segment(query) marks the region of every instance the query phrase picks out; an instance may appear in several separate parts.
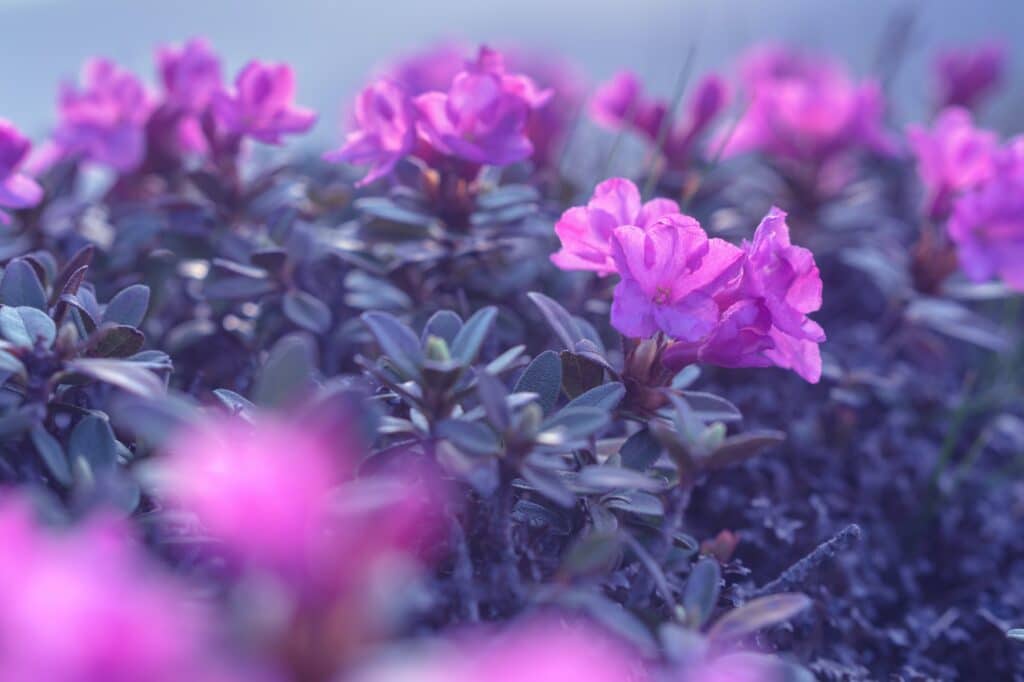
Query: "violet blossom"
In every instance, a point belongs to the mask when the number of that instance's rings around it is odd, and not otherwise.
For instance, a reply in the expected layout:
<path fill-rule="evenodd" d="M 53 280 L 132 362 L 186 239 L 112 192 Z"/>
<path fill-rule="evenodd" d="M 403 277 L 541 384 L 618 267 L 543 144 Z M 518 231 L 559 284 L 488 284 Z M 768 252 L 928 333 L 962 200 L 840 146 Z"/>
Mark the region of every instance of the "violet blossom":
<path fill-rule="evenodd" d="M 712 295 L 738 273 L 742 254 L 740 249 L 720 239 L 709 239 L 696 220 L 680 213 L 662 217 L 647 229 L 631 224 L 615 229 L 612 244 L 612 253 L 617 270 L 622 279 L 616 287 L 611 310 L 611 323 L 624 335 L 635 338 L 649 337 L 660 331 L 672 338 L 686 342 L 696 342 L 708 336 L 719 323 L 720 312 Z"/>
<path fill-rule="evenodd" d="M 313 126 L 317 118 L 316 112 L 294 105 L 295 83 L 293 70 L 287 64 L 275 64 L 252 60 L 240 71 L 235 80 L 235 86 L 232 92 L 216 92 L 212 101 L 213 113 L 222 131 L 233 137 L 249 137 L 267 144 L 277 145 L 282 143 L 285 135 L 306 132 Z"/>
<path fill-rule="evenodd" d="M 417 97 L 415 101 L 419 116 L 417 123 L 418 132 L 433 148 L 444 154 L 476 164 L 493 165 L 506 165 L 527 159 L 533 153 L 533 146 L 526 133 L 529 114 L 532 109 L 544 105 L 552 93 L 540 89 L 526 76 L 506 73 L 501 55 L 484 46 L 476 60 L 455 76 L 447 92 L 428 92 Z"/>
<path fill-rule="evenodd" d="M 223 83 L 220 60 L 207 41 L 198 38 L 190 40 L 181 46 L 161 46 L 157 51 L 156 58 L 160 80 L 164 89 L 164 99 L 159 110 L 167 119 L 173 129 L 174 142 L 180 150 L 187 152 L 202 153 L 207 150 L 207 142 L 202 129 L 202 117 L 207 110 L 215 94 L 223 88 Z"/>
<path fill-rule="evenodd" d="M 604 276 L 616 272 L 616 267 L 612 254 L 612 237 L 616 228 L 625 225 L 633 225 L 646 229 L 663 216 L 680 212 L 676 201 L 660 198 L 642 204 L 640 192 L 634 183 L 624 178 L 611 178 L 597 185 L 591 198 L 585 206 L 574 206 L 565 211 L 554 227 L 563 247 L 551 257 L 552 262 L 563 270 L 589 270 Z"/>
<path fill-rule="evenodd" d="M 823 56 L 804 53 L 780 46 L 764 46 L 750 51 L 741 61 L 741 83 L 749 102 L 735 128 L 723 132 L 723 157 L 729 157 L 750 152 L 760 152 L 775 160 L 804 165 L 814 172 L 825 170 L 825 166 L 843 159 L 853 152 L 864 150 L 883 155 L 895 153 L 895 146 L 883 126 L 883 102 L 881 90 L 877 82 L 869 78 L 857 84 L 842 65 Z"/>
<path fill-rule="evenodd" d="M 94 58 L 86 62 L 82 72 L 80 89 L 64 83 L 59 98 L 59 124 L 53 136 L 53 140 L 58 156 L 80 158 L 86 161 L 110 167 L 122 173 L 131 172 L 141 164 L 146 150 L 144 129 L 152 107 L 151 101 L 142 83 L 137 77 L 106 59 Z"/>
<path fill-rule="evenodd" d="M 325 159 L 370 166 L 369 173 L 357 184 L 364 185 L 389 174 L 400 160 L 411 152 L 416 141 L 416 110 L 412 100 L 402 86 L 382 78 L 367 87 L 357 97 L 354 116 L 357 128 L 348 135 L 342 149 L 326 154 Z"/>
<path fill-rule="evenodd" d="M 1000 144 L 996 133 L 974 127 L 970 112 L 962 108 L 954 107 L 945 110 L 938 115 L 930 130 L 918 125 L 908 127 L 907 136 L 910 147 L 917 159 L 918 174 L 926 190 L 925 205 L 927 214 L 934 220 L 948 215 L 952 201 L 960 192 L 977 186 L 991 177 L 995 169 L 994 158 Z"/>
<path fill-rule="evenodd" d="M 965 48 L 947 50 L 939 54 L 934 63 L 934 72 L 938 87 L 938 105 L 939 109 L 953 106 L 975 109 L 983 99 L 994 91 L 1002 81 L 1005 73 L 1007 59 L 1006 50 L 1000 43 L 986 42 Z"/>
<path fill-rule="evenodd" d="M 1013 290 L 1024 291 L 1024 137 L 1013 139 L 997 156 L 995 173 L 991 180 L 964 194 L 956 200 L 948 226 L 948 234 L 956 246 L 959 265 L 970 280 L 982 282 L 998 278 Z"/>
<path fill-rule="evenodd" d="M 37 205 L 43 198 L 43 188 L 32 178 L 20 171 L 31 147 L 30 141 L 17 130 L 12 123 L 4 119 L 0 119 L 0 223 L 8 224 L 11 218 L 3 209 L 24 209 Z"/>

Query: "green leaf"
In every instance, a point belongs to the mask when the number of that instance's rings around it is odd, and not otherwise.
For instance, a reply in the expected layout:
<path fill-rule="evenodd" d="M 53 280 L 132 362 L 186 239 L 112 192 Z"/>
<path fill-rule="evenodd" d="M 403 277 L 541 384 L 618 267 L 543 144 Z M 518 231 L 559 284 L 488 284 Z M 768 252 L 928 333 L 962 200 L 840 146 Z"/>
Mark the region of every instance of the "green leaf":
<path fill-rule="evenodd" d="M 0 303 L 7 306 L 25 306 L 40 310 L 46 310 L 46 297 L 44 289 L 34 268 L 25 259 L 16 259 L 11 261 L 3 271 L 3 275 L 0 279 Z"/>
<path fill-rule="evenodd" d="M 561 571 L 569 577 L 584 577 L 602 575 L 612 571 L 620 561 L 622 554 L 622 540 L 617 532 L 594 531 L 582 536 L 569 548 L 562 562 Z"/>
<path fill-rule="evenodd" d="M 508 391 L 500 380 L 485 372 L 477 374 L 477 392 L 488 419 L 494 427 L 503 433 L 508 429 L 510 422 L 510 415 L 507 401 Z"/>
<path fill-rule="evenodd" d="M 13 307 L 5 305 L 0 310 L 0 334 L 9 341 L 17 346 L 29 348 L 34 346 L 36 342 L 41 340 L 45 347 L 51 346 L 56 336 L 56 326 L 50 317 L 44 312 L 34 307 L 22 306 Z"/>
<path fill-rule="evenodd" d="M 312 341 L 302 334 L 291 334 L 280 339 L 271 349 L 266 361 L 257 377 L 253 393 L 254 402 L 260 405 L 275 407 L 283 407 L 294 401 L 312 385 L 315 368 L 315 350 Z"/>
<path fill-rule="evenodd" d="M 420 377 L 420 367 L 423 361 L 422 350 L 419 340 L 413 332 L 396 318 L 390 314 L 376 311 L 361 314 L 361 318 L 370 330 L 382 352 L 391 362 L 395 369 L 409 379 L 415 379 Z"/>
<path fill-rule="evenodd" d="M 316 334 L 324 334 L 330 329 L 331 319 L 331 313 L 327 305 L 314 296 L 304 291 L 298 290 L 292 290 L 284 295 L 282 303 L 282 308 L 286 317 L 298 327 Z"/>
<path fill-rule="evenodd" d="M 235 392 L 227 389 L 215 389 L 213 392 L 220 402 L 232 413 L 247 419 L 251 419 L 258 408 L 251 401 Z"/>
<path fill-rule="evenodd" d="M 572 316 L 562 306 L 552 299 L 538 292 L 531 292 L 526 295 L 538 308 L 551 328 L 567 350 L 575 350 L 577 342 L 585 338 L 581 332 Z"/>
<path fill-rule="evenodd" d="M 50 434 L 46 430 L 42 424 L 35 423 L 30 430 L 30 438 L 38 454 L 49 472 L 57 482 L 66 487 L 71 485 L 72 479 L 70 466 L 61 444 Z"/>
<path fill-rule="evenodd" d="M 104 310 L 103 321 L 134 327 L 140 327 L 148 309 L 150 298 L 150 287 L 140 284 L 135 284 L 124 289 L 116 294 L 109 302 Z"/>
<path fill-rule="evenodd" d="M 71 460 L 81 458 L 88 463 L 91 471 L 95 474 L 104 474 L 114 470 L 117 463 L 118 444 L 107 419 L 94 415 L 86 415 L 72 430 L 68 445 L 68 455 Z"/>
<path fill-rule="evenodd" d="M 478 455 L 490 455 L 497 454 L 501 448 L 498 438 L 494 432 L 484 424 L 455 419 L 449 419 L 441 422 L 437 425 L 437 433 L 460 449 L 468 453 Z"/>
<path fill-rule="evenodd" d="M 662 451 L 662 446 L 649 429 L 645 428 L 630 436 L 622 445 L 619 452 L 621 462 L 624 467 L 638 471 L 645 471 L 656 462 Z"/>
<path fill-rule="evenodd" d="M 125 360 L 102 358 L 77 358 L 66 363 L 65 367 L 67 371 L 84 375 L 96 380 L 113 385 L 130 393 L 144 397 L 156 397 L 164 395 L 166 391 L 164 381 L 151 371 L 146 365 Z"/>
<path fill-rule="evenodd" d="M 560 445 L 584 440 L 595 435 L 610 422 L 610 414 L 605 410 L 593 407 L 576 407 L 574 408 L 564 408 L 544 421 L 541 425 L 537 441 L 547 445 Z"/>
<path fill-rule="evenodd" d="M 683 596 L 682 605 L 684 609 L 686 622 L 691 628 L 696 629 L 702 628 L 712 613 L 717 603 L 720 590 L 720 568 L 718 562 L 712 558 L 703 558 L 695 564 L 687 580 Z"/>
<path fill-rule="evenodd" d="M 554 471 L 527 464 L 520 469 L 520 474 L 530 488 L 557 505 L 567 509 L 576 505 L 576 496 Z"/>
<path fill-rule="evenodd" d="M 145 339 L 145 335 L 133 326 L 106 323 L 96 331 L 90 343 L 89 355 L 96 357 L 111 357 L 122 358 L 130 356 L 138 352 L 143 346 Z"/>
<path fill-rule="evenodd" d="M 742 421 L 742 415 L 738 408 L 729 401 L 711 393 L 692 391 L 682 391 L 681 394 L 693 411 L 696 417 L 706 422 L 718 421 L 726 422 Z"/>
<path fill-rule="evenodd" d="M 497 308 L 490 306 L 477 312 L 467 320 L 451 343 L 451 351 L 453 358 L 461 362 L 465 365 L 470 365 L 475 361 L 485 340 L 491 329 L 497 316 Z"/>
<path fill-rule="evenodd" d="M 701 460 L 704 467 L 718 469 L 736 464 L 759 454 L 764 450 L 784 442 L 786 437 L 784 432 L 773 430 L 762 430 L 749 432 L 728 437 L 723 441 L 722 445 L 709 455 Z"/>
<path fill-rule="evenodd" d="M 1013 640 L 1018 641 L 1024 641 L 1024 628 L 1015 628 L 1007 631 L 1006 633 L 1006 637 Z"/>
<path fill-rule="evenodd" d="M 638 471 L 607 465 L 590 465 L 583 468 L 580 472 L 576 482 L 580 486 L 598 492 L 629 489 L 657 492 L 665 489 L 666 485 L 665 481 L 654 478 Z"/>
<path fill-rule="evenodd" d="M 602 384 L 604 377 L 605 370 L 602 365 L 582 355 L 568 351 L 563 351 L 560 353 L 563 375 L 562 380 L 563 388 L 569 397 L 573 398 L 589 390 Z"/>
<path fill-rule="evenodd" d="M 807 608 L 812 604 L 811 599 L 800 593 L 781 593 L 757 598 L 727 613 L 716 622 L 708 633 L 710 639 L 721 643 L 734 641 L 764 628 L 787 621 Z"/>
<path fill-rule="evenodd" d="M 616 408 L 625 395 L 625 386 L 618 382 L 612 382 L 591 389 L 575 398 L 567 404 L 566 408 L 590 406 L 591 407 L 599 407 L 610 411 Z"/>
<path fill-rule="evenodd" d="M 457 314 L 449 310 L 442 310 L 433 314 L 427 322 L 421 335 L 421 341 L 432 335 L 444 339 L 450 347 L 463 325 L 463 321 Z"/>
<path fill-rule="evenodd" d="M 562 379 L 560 357 L 553 351 L 545 351 L 536 357 L 525 370 L 513 389 L 515 393 L 528 392 L 538 394 L 538 402 L 546 414 L 553 409 L 559 397 Z"/>

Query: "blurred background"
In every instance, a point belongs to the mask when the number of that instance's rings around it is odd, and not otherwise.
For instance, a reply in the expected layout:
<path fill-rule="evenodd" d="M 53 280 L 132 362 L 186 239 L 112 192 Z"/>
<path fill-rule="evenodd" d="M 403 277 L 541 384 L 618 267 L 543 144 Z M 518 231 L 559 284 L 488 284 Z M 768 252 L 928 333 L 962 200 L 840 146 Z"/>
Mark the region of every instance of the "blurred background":
<path fill-rule="evenodd" d="M 924 115 L 930 82 L 929 61 L 937 47 L 964 44 L 988 38 L 1001 39 L 1010 50 L 1011 79 L 1024 73 L 1024 49 L 1013 45 L 1024 25 L 1024 0 L 861 0 L 852 3 L 815 0 L 475 0 L 191 0 L 0 0 L 0 114 L 34 137 L 42 137 L 52 122 L 57 82 L 75 77 L 81 61 L 92 55 L 104 55 L 153 80 L 153 46 L 201 35 L 211 39 L 232 72 L 250 57 L 287 61 L 297 69 L 301 102 L 323 114 L 311 142 L 323 145 L 339 139 L 341 108 L 380 62 L 443 38 L 520 44 L 565 55 L 595 82 L 619 68 L 632 68 L 644 77 L 652 92 L 669 96 L 686 53 L 695 45 L 698 71 L 727 67 L 741 48 L 764 39 L 785 40 L 832 52 L 865 74 L 885 58 L 886 29 L 895 17 L 914 15 L 912 41 L 892 85 L 893 120 L 902 122 Z M 1012 86 L 983 117 L 990 126 L 1019 131 L 1009 112 L 1022 109 L 1024 94 Z"/>

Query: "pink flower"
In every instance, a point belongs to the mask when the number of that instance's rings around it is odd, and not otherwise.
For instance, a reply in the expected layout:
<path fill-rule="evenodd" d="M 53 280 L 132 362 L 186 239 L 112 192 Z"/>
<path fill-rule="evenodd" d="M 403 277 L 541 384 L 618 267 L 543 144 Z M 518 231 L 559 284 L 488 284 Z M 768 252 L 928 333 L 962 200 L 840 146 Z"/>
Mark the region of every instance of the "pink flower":
<path fill-rule="evenodd" d="M 42 199 L 43 191 L 39 184 L 33 179 L 18 170 L 25 160 L 31 146 L 30 141 L 17 130 L 12 123 L 4 119 L 0 119 L 0 209 L 23 209 L 37 205 Z M 11 221 L 8 214 L 0 210 L 0 223 L 7 224 Z"/>
<path fill-rule="evenodd" d="M 151 108 L 151 103 L 142 83 L 133 75 L 105 59 L 90 59 L 83 68 L 81 90 L 66 84 L 62 87 L 59 100 L 60 122 L 54 134 L 54 141 L 62 156 L 77 156 L 94 163 L 108 166 L 120 172 L 129 172 L 137 168 L 145 155 L 145 127 Z"/>
<path fill-rule="evenodd" d="M 999 146 L 997 135 L 990 131 L 974 128 L 970 112 L 960 108 L 951 108 L 941 111 L 930 131 L 919 125 L 913 125 L 908 128 L 907 135 L 910 146 L 917 159 L 918 173 L 925 187 L 927 212 L 932 218 L 940 218 L 948 214 L 952 200 L 958 193 L 976 186 L 990 178 L 994 170 L 994 158 Z"/>
<path fill-rule="evenodd" d="M 1024 138 L 1016 138 L 997 157 L 994 178 L 962 196 L 955 202 L 952 216 L 948 225 L 948 233 L 956 246 L 960 265 L 967 277 L 977 282 L 999 278 L 1015 291 L 1024 291 Z"/>
<path fill-rule="evenodd" d="M 214 96 L 223 86 L 220 60 L 206 40 L 197 38 L 189 41 L 182 46 L 161 46 L 157 51 L 158 71 L 165 93 L 161 109 L 162 120 L 169 122 L 174 139 L 172 147 L 181 151 L 199 153 L 207 151 L 208 145 L 202 129 L 201 119 L 212 101 Z"/>
<path fill-rule="evenodd" d="M 934 64 L 934 70 L 938 86 L 938 103 L 941 108 L 956 106 L 972 109 L 976 108 L 982 99 L 993 91 L 1003 79 L 1007 61 L 1006 50 L 1002 45 L 989 42 L 961 49 L 952 49 L 938 54 Z"/>
<path fill-rule="evenodd" d="M 815 383 L 821 378 L 821 361 L 819 344 L 825 340 L 824 330 L 806 315 L 822 307 L 822 283 L 819 270 L 810 251 L 791 244 L 784 212 L 773 207 L 758 227 L 752 241 L 743 244 L 741 277 L 715 292 L 714 299 L 721 312 L 720 321 L 709 334 L 695 342 L 675 344 L 665 351 L 663 361 L 667 366 L 677 368 L 697 360 L 729 367 L 756 367 L 772 365 L 793 370 L 808 382 Z"/>
<path fill-rule="evenodd" d="M 756 151 L 781 160 L 819 166 L 854 151 L 865 149 L 885 155 L 894 153 L 894 145 L 883 128 L 883 102 L 879 84 L 869 79 L 857 85 L 838 63 L 818 55 L 803 54 L 780 46 L 766 46 L 750 51 L 741 62 L 741 81 L 750 100 L 745 112 L 733 131 L 727 131 L 723 155 L 727 157 Z"/>
<path fill-rule="evenodd" d="M 125 527 L 110 519 L 94 519 L 83 527 L 58 534 L 36 525 L 26 504 L 15 498 L 0 504 L 0 604 L 0 668 L 3 679 L 18 682 L 41 680 L 66 680 L 70 682 L 108 682 L 200 680 L 228 680 L 212 661 L 205 644 L 211 634 L 204 615 L 184 588 L 157 573 L 127 536 Z"/>
<path fill-rule="evenodd" d="M 415 101 L 419 114 L 417 125 L 420 136 L 439 152 L 477 164 L 506 165 L 528 159 L 534 147 L 525 133 L 531 109 L 541 106 L 550 98 L 550 92 L 541 90 L 526 76 L 505 73 L 501 55 L 485 47 L 480 50 L 477 61 L 456 75 L 447 93 L 429 92 L 417 97 Z"/>
<path fill-rule="evenodd" d="M 624 225 L 634 225 L 645 229 L 662 217 L 679 212 L 678 203 L 667 199 L 655 199 L 642 205 L 639 189 L 626 178 L 613 178 L 598 184 L 587 206 L 576 206 L 565 211 L 554 228 L 562 243 L 562 249 L 551 256 L 552 262 L 563 270 L 589 270 L 604 276 L 616 272 L 616 266 L 612 254 L 612 236 L 615 229 Z"/>
<path fill-rule="evenodd" d="M 357 129 L 348 135 L 342 148 L 325 156 L 328 160 L 370 165 L 369 173 L 357 184 L 364 185 L 388 174 L 394 169 L 396 163 L 411 152 L 416 140 L 415 115 L 416 111 L 412 100 L 402 87 L 390 81 L 380 79 L 363 90 L 356 100 L 355 118 Z"/>
<path fill-rule="evenodd" d="M 283 64 L 270 64 L 254 60 L 248 63 L 236 77 L 234 93 L 216 92 L 212 101 L 213 111 L 219 125 L 226 133 L 239 137 L 249 137 L 268 144 L 281 144 L 283 135 L 307 132 L 313 125 L 318 117 L 310 110 L 294 105 L 295 87 L 294 74 L 290 66 Z"/>
<path fill-rule="evenodd" d="M 614 231 L 612 251 L 617 270 L 622 279 L 615 289 L 610 321 L 624 335 L 636 338 L 649 337 L 660 331 L 672 338 L 688 342 L 695 342 L 708 336 L 719 322 L 719 309 L 712 295 L 738 273 L 742 253 L 740 249 L 720 239 L 709 239 L 695 219 L 679 214 L 662 217 L 647 229 L 633 225 L 621 226 Z"/>
<path fill-rule="evenodd" d="M 433 91 L 443 91 L 447 89 L 455 75 L 461 71 L 465 65 L 467 52 L 464 46 L 456 42 L 447 41 L 439 43 L 421 51 L 404 56 L 392 64 L 385 66 L 381 73 L 382 78 L 397 83 L 413 96 Z"/>
<path fill-rule="evenodd" d="M 661 150 L 668 162 L 675 167 L 686 167 L 692 162 L 697 141 L 728 103 L 729 95 L 725 82 L 716 75 L 708 75 L 698 83 L 680 118 L 669 123 L 669 128 L 662 133 L 669 106 L 664 100 L 647 98 L 635 74 L 623 70 L 597 89 L 590 103 L 590 112 L 596 123 L 613 130 L 634 129 L 652 143 L 661 143 Z"/>

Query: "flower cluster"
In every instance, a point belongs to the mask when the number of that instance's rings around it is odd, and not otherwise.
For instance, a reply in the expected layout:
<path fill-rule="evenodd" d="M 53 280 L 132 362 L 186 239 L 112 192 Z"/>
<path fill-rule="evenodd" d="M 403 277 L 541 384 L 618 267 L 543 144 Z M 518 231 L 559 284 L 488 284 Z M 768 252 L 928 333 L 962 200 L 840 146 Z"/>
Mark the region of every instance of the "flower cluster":
<path fill-rule="evenodd" d="M 626 336 L 645 339 L 661 332 L 676 342 L 665 352 L 664 363 L 675 368 L 698 360 L 729 367 L 776 366 L 792 369 L 809 382 L 817 382 L 822 371 L 819 344 L 826 339 L 822 328 L 806 316 L 822 306 L 822 281 L 812 253 L 791 243 L 784 213 L 774 207 L 759 225 L 752 240 L 740 248 L 718 238 L 709 238 L 696 220 L 680 213 L 673 201 L 659 200 L 642 204 L 638 188 L 626 179 L 611 179 L 598 186 L 588 206 L 569 208 L 555 226 L 563 248 L 551 258 L 562 269 L 587 270 L 604 275 L 615 273 L 621 278 L 615 289 L 611 313 L 612 324 Z"/>
<path fill-rule="evenodd" d="M 291 66 L 251 61 L 238 73 L 232 90 L 222 83 L 220 60 L 204 40 L 195 39 L 180 47 L 165 46 L 158 49 L 156 56 L 162 93 L 154 95 L 135 75 L 102 58 L 91 59 L 84 65 L 79 85 L 64 84 L 58 103 L 58 124 L 47 148 L 35 165 L 41 170 L 66 157 L 107 167 L 123 174 L 150 167 L 157 168 L 196 154 L 235 154 L 242 138 L 249 138 L 269 144 L 280 144 L 284 135 L 309 131 L 317 115 L 294 104 L 295 87 Z"/>
<path fill-rule="evenodd" d="M 864 150 L 883 155 L 893 154 L 896 145 L 883 128 L 883 99 L 878 83 L 870 78 L 856 84 L 842 65 L 824 56 L 799 52 L 782 46 L 769 45 L 752 49 L 740 62 L 741 88 L 746 99 L 742 116 L 733 129 L 724 131 L 723 156 L 728 157 L 750 152 L 759 152 L 778 162 L 796 164 L 818 173 L 835 170 L 835 164 L 847 159 L 851 153 Z"/>
<path fill-rule="evenodd" d="M 443 90 L 429 90 L 418 94 L 396 79 L 382 78 L 365 88 L 358 96 L 354 115 L 356 127 L 340 149 L 327 155 L 330 160 L 369 165 L 370 169 L 360 184 L 366 184 L 390 173 L 399 160 L 414 153 L 430 163 L 441 163 L 445 158 L 473 169 L 483 165 L 506 165 L 526 160 L 532 156 L 535 146 L 529 134 L 532 113 L 547 104 L 553 93 L 538 86 L 530 77 L 506 70 L 504 56 L 490 48 L 482 47 L 475 60 L 466 62 Z"/>
<path fill-rule="evenodd" d="M 650 143 L 656 145 L 670 167 L 684 169 L 692 164 L 698 153 L 698 143 L 728 104 L 729 91 L 724 79 L 714 74 L 706 76 L 696 85 L 695 90 L 686 103 L 684 114 L 672 121 L 669 102 L 646 96 L 637 75 L 628 71 L 621 71 L 597 89 L 590 102 L 590 113 L 595 122 L 612 130 L 632 130 L 643 136 Z"/>
<path fill-rule="evenodd" d="M 43 191 L 37 182 L 20 170 L 29 152 L 31 144 L 9 121 L 0 118 L 0 223 L 7 224 L 11 218 L 1 209 L 20 209 L 32 207 L 40 202 Z"/>

